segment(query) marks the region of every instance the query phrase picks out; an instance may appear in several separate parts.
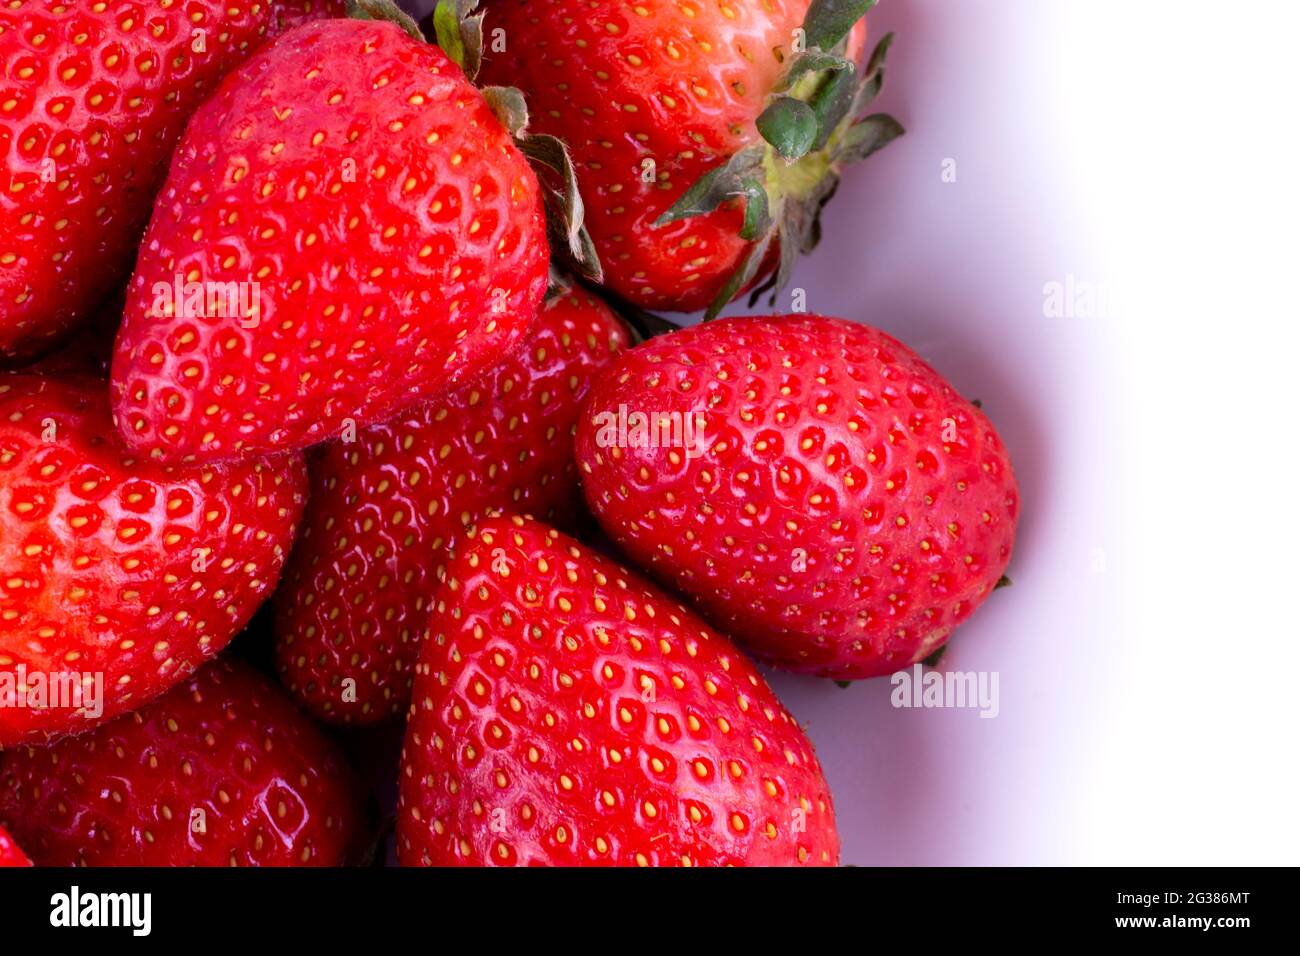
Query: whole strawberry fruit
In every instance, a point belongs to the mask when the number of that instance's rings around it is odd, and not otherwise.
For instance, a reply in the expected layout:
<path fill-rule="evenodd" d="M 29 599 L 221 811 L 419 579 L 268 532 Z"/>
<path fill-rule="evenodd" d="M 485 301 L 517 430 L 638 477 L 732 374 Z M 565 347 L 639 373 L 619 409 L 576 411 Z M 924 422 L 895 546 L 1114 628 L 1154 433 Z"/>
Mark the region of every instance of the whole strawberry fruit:
<path fill-rule="evenodd" d="M 351 862 L 363 830 L 359 791 L 351 771 L 330 742 L 270 682 L 244 664 L 221 660 L 212 662 L 158 700 L 85 734 L 43 747 L 26 746 L 6 751 L 0 759 L 0 818 L 22 842 L 37 864 L 45 866 L 335 866 Z"/>
<path fill-rule="evenodd" d="M 198 664 L 217 653 L 242 627 L 275 586 L 305 500 L 306 470 L 299 455 L 284 455 L 258 462 L 193 466 L 161 466 L 123 451 L 113 431 L 104 385 L 98 381 L 14 374 L 0 377 L 0 746 L 84 729 L 101 720 L 141 705 L 186 677 Z"/>
<path fill-rule="evenodd" d="M 268 39 L 303 21 L 342 9 L 338 0 L 269 0 L 241 5 L 207 0 L 148 4 L 75 0 L 14 0 L 0 9 L 0 57 L 6 85 L 0 88 L 0 223 L 0 362 L 38 355 L 87 315 L 126 275 L 173 148 L 189 115 L 222 76 Z"/>
<path fill-rule="evenodd" d="M 751 664 L 733 645 L 687 610 L 619 566 L 534 520 L 517 517 L 486 519 L 455 556 L 434 602 L 429 637 L 421 648 L 401 769 L 397 829 L 399 858 L 404 865 L 836 865 L 839 851 L 830 794 L 811 745 Z"/>
<path fill-rule="evenodd" d="M 0 868 L 7 867 L 21 867 L 30 866 L 31 862 L 13 840 L 4 828 L 0 826 Z"/>
<path fill-rule="evenodd" d="M 906 347 L 876 329 L 834 318 L 793 315 L 712 322 L 653 340 L 627 353 L 594 390 L 578 428 L 576 450 L 587 500 L 601 524 L 635 562 L 690 595 L 708 618 L 769 662 L 800 671 L 851 679 L 887 674 L 930 655 L 995 588 L 1011 556 L 1019 497 L 1010 461 L 988 418 Z M 634 412 L 649 417 L 649 428 L 626 427 Z"/>
<path fill-rule="evenodd" d="M 527 341 L 490 371 L 439 400 L 357 433 L 355 441 L 333 444 L 311 463 L 312 490 L 300 537 L 276 598 L 276 657 L 283 682 L 312 715 L 334 723 L 374 723 L 406 710 L 412 667 L 428 619 L 428 603 L 451 548 L 464 528 L 492 508 L 528 513 L 567 525 L 582 508 L 571 439 L 581 405 L 596 378 L 627 343 L 627 336 L 610 310 L 588 293 L 573 290 L 547 303 Z"/>
<path fill-rule="evenodd" d="M 688 311 L 709 307 L 710 315 L 775 267 L 771 288 L 784 284 L 797 254 L 810 250 L 818 239 L 817 214 L 833 193 L 842 167 L 867 156 L 903 132 L 888 115 L 863 115 L 882 84 L 886 37 L 859 78 L 856 66 L 865 32 L 860 19 L 875 0 L 782 0 L 709 3 L 654 0 L 633 4 L 608 0 L 491 0 L 486 4 L 488 32 L 505 41 L 486 51 L 484 72 L 489 81 L 517 86 L 526 94 L 534 128 L 562 139 L 571 148 L 586 209 L 586 221 L 611 290 L 645 308 Z"/>
<path fill-rule="evenodd" d="M 313 444 L 350 428 L 387 418 L 489 363 L 517 341 L 534 318 L 546 285 L 548 255 L 541 195 L 533 171 L 483 97 L 439 48 L 413 38 L 392 22 L 334 19 L 305 25 L 264 48 L 225 80 L 190 120 L 145 236 L 117 344 L 112 373 L 116 421 L 130 448 L 163 460 L 210 460 Z"/>

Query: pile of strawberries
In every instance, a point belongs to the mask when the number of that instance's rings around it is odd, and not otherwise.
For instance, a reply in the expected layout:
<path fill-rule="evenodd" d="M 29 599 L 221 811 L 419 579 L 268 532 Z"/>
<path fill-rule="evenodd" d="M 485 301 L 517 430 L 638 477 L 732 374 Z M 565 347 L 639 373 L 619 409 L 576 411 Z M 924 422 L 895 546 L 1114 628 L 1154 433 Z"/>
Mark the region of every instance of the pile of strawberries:
<path fill-rule="evenodd" d="M 13 0 L 0 11 L 0 579 L 0 825 L 0 865 L 338 865 L 361 862 L 385 827 L 339 744 L 349 727 L 405 723 L 395 827 L 397 857 L 405 865 L 836 865 L 839 853 L 831 795 L 811 745 L 750 660 L 845 681 L 887 674 L 931 656 L 999 583 L 1011 554 L 1019 502 L 1009 459 L 987 417 L 902 344 L 868 326 L 811 314 L 714 319 L 738 295 L 776 295 L 819 236 L 817 216 L 845 169 L 903 132 L 869 107 L 881 87 L 889 36 L 866 53 L 865 0 L 443 0 L 418 24 L 386 0 L 261 0 Z M 251 639 L 273 634 L 275 680 L 226 648 L 265 603 Z M 703 310 L 708 322 L 681 329 L 654 313 Z"/>

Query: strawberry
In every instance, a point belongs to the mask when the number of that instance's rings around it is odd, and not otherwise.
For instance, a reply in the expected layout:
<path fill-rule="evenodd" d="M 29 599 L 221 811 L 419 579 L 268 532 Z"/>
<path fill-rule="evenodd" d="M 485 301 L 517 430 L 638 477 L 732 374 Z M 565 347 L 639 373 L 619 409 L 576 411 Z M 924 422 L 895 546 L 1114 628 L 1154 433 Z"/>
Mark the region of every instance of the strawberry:
<path fill-rule="evenodd" d="M 843 165 L 864 158 L 903 132 L 888 115 L 862 115 L 880 88 L 889 37 L 881 42 L 861 78 L 856 75 L 856 53 L 866 36 L 860 18 L 876 0 L 726 0 L 647 0 L 633 4 L 600 0 L 490 0 L 486 7 L 490 31 L 504 41 L 489 49 L 484 69 L 488 81 L 514 83 L 525 92 L 535 128 L 564 140 L 572 151 L 586 208 L 586 222 L 603 266 L 607 285 L 622 298 L 645 308 L 690 311 L 709 306 L 710 315 L 779 264 L 772 288 L 784 284 L 797 253 L 810 250 L 818 238 L 817 213 L 833 192 Z"/>
<path fill-rule="evenodd" d="M 568 525 L 581 507 L 571 438 L 580 407 L 596 377 L 627 344 L 627 336 L 610 310 L 588 293 L 572 290 L 548 302 L 528 340 L 494 368 L 440 400 L 359 432 L 354 442 L 333 444 L 311 463 L 312 490 L 299 542 L 291 557 L 275 602 L 276 653 L 281 679 L 302 706 L 319 719 L 335 723 L 373 724 L 404 711 L 409 701 L 410 672 L 428 612 L 427 602 L 461 529 L 494 507 L 526 512 Z"/>
<path fill-rule="evenodd" d="M 184 3 L 72 2 L 65 0 L 13 0 L 0 9 L 0 151 L 6 159 L 0 177 L 0 362 L 35 356 L 50 347 L 84 317 L 127 274 L 154 197 L 187 118 L 223 75 L 269 38 L 301 22 L 342 8 L 338 0 L 269 0 L 248 4 L 193 0 Z"/>
<path fill-rule="evenodd" d="M 307 473 L 299 455 L 288 455 L 257 462 L 195 466 L 163 466 L 140 459 L 121 449 L 114 435 L 104 385 L 93 380 L 12 374 L 0 377 L 0 746 L 86 728 L 98 721 L 135 708 L 182 680 L 202 661 L 216 654 L 241 628 L 274 587 L 304 503 Z"/>
<path fill-rule="evenodd" d="M 218 459 L 307 446 L 359 425 L 384 420 L 485 366 L 519 340 L 535 316 L 546 285 L 548 255 L 541 193 L 530 166 L 484 98 L 444 53 L 391 22 L 354 19 L 309 23 L 268 45 L 228 76 L 193 116 L 176 152 L 141 250 L 114 356 L 112 382 L 117 426 L 133 451 L 163 460 Z"/>
<path fill-rule="evenodd" d="M 635 562 L 691 596 L 709 619 L 763 659 L 796 670 L 843 678 L 881 676 L 929 656 L 995 588 L 1011 556 L 1019 497 L 1008 455 L 988 418 L 906 347 L 876 329 L 834 318 L 793 315 L 716 321 L 653 340 L 627 353 L 594 389 L 579 426 L 575 447 L 587 501 L 603 527 Z M 650 417 L 651 428 L 620 430 L 620 409 Z M 689 437 L 683 420 L 697 423 Z"/>
<path fill-rule="evenodd" d="M 13 840 L 4 828 L 0 826 L 0 868 L 30 866 L 31 862 Z"/>
<path fill-rule="evenodd" d="M 340 754 L 273 684 L 245 664 L 222 660 L 210 663 L 162 697 L 91 732 L 44 747 L 26 746 L 6 751 L 0 759 L 0 817 L 42 866 L 336 866 L 352 861 L 364 827 L 357 784 Z"/>
<path fill-rule="evenodd" d="M 397 829 L 399 860 L 405 865 L 835 865 L 839 850 L 829 790 L 809 742 L 752 665 L 730 643 L 686 609 L 617 565 L 534 520 L 516 517 L 485 519 L 454 556 L 433 605 L 429 638 L 421 647 L 401 768 Z"/>

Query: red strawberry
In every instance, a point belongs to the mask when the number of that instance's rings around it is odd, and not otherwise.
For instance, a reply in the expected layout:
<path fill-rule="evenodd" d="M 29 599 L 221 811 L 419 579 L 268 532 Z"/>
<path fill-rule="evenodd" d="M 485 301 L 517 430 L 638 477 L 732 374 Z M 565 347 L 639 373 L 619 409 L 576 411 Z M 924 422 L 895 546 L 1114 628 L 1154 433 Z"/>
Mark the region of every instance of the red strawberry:
<path fill-rule="evenodd" d="M 439 48 L 414 39 L 389 21 L 336 20 L 304 25 L 262 50 L 227 78 L 191 120 L 158 201 L 133 278 L 113 365 L 114 407 L 119 428 L 133 450 L 166 460 L 222 458 L 282 448 L 299 448 L 340 434 L 343 428 L 385 419 L 491 362 L 521 337 L 536 312 L 545 288 L 548 256 L 541 199 L 535 176 L 486 101 Z M 178 275 L 214 300 L 183 302 L 173 293 Z M 238 302 L 219 291 L 228 283 L 244 297 Z"/>
<path fill-rule="evenodd" d="M 880 87 L 887 37 L 859 82 L 854 68 L 865 34 L 859 19 L 875 0 L 832 3 L 786 0 L 755 3 L 646 0 L 633 4 L 603 0 L 494 0 L 487 4 L 489 34 L 503 29 L 504 53 L 484 60 L 487 80 L 519 86 L 526 95 L 534 128 L 564 140 L 572 150 L 586 209 L 586 222 L 603 265 L 607 285 L 627 300 L 646 308 L 690 311 L 710 305 L 714 311 L 777 264 L 776 245 L 785 257 L 779 279 L 784 282 L 794 257 L 817 242 L 816 214 L 833 191 L 841 165 L 865 157 L 903 131 L 891 117 L 861 115 Z"/>
<path fill-rule="evenodd" d="M 342 756 L 273 684 L 247 666 L 222 659 L 209 664 L 155 702 L 87 733 L 46 747 L 21 747 L 5 752 L 0 761 L 0 816 L 41 866 L 143 866 L 333 866 L 350 862 L 362 832 L 359 790 Z"/>
<path fill-rule="evenodd" d="M 796 670 L 846 678 L 884 675 L 932 654 L 996 586 L 1011 556 L 1018 509 L 1018 491 L 1007 454 L 988 419 L 905 346 L 875 329 L 838 319 L 797 315 L 712 322 L 656 339 L 626 354 L 594 390 L 579 427 L 576 450 L 587 500 L 602 525 L 636 563 L 688 593 L 711 619 L 764 659 Z M 688 449 L 616 429 L 620 407 L 671 422 L 698 417 L 700 439 Z"/>
<path fill-rule="evenodd" d="M 86 728 L 97 721 L 134 708 L 165 691 L 226 645 L 274 588 L 305 500 L 306 472 L 300 456 L 290 455 L 259 462 L 197 466 L 159 466 L 124 453 L 114 435 L 104 387 L 99 382 L 15 374 L 0 377 L 0 746 Z M 72 684 L 83 684 L 90 696 L 73 698 Z"/>
<path fill-rule="evenodd" d="M 493 507 L 533 514 L 567 524 L 582 506 L 573 459 L 572 433 L 582 404 L 595 378 L 627 344 L 627 336 L 608 308 L 585 292 L 573 291 L 548 302 L 529 338 L 508 359 L 445 398 L 358 433 L 356 442 L 334 444 L 312 463 L 312 492 L 300 541 L 291 558 L 276 603 L 277 660 L 283 681 L 302 705 L 318 718 L 335 723 L 374 723 L 403 712 L 408 703 L 412 666 L 428 613 L 427 602 L 460 529 Z"/>
<path fill-rule="evenodd" d="M 307 19 L 341 9 L 339 0 L 268 0 L 247 4 L 192 0 L 183 3 L 71 2 L 64 0 L 14 0 L 0 9 L 0 151 L 5 158 L 0 180 L 0 361 L 39 354 L 77 323 L 126 275 L 172 150 L 190 114 L 223 75 L 266 40 Z"/>
<path fill-rule="evenodd" d="M 397 828 L 399 859 L 406 865 L 556 864 L 561 865 L 835 865 L 839 849 L 829 791 L 809 742 L 751 664 L 731 644 L 688 611 L 635 576 L 542 524 L 523 518 L 486 519 L 456 555 L 435 600 L 428 639 L 421 648 L 402 763 Z"/>
<path fill-rule="evenodd" d="M 31 862 L 13 840 L 4 828 L 0 826 L 0 868 L 30 866 Z"/>

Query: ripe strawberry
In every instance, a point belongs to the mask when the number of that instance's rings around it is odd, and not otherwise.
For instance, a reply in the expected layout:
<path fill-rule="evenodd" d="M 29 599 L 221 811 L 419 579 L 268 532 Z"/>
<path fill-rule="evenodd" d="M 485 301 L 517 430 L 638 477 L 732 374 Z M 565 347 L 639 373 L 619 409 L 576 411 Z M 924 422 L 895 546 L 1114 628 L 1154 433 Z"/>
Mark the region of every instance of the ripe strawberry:
<path fill-rule="evenodd" d="M 190 0 L 185 3 L 68 2 L 64 0 L 14 0 L 0 9 L 0 151 L 5 159 L 0 176 L 0 362 L 39 355 L 78 322 L 126 275 L 172 150 L 190 114 L 223 75 L 266 40 L 303 21 L 342 9 L 338 0 L 269 0 L 248 4 Z"/>
<path fill-rule="evenodd" d="M 1018 508 L 1018 491 L 1006 452 L 988 419 L 905 346 L 875 329 L 838 319 L 796 315 L 720 321 L 673 333 L 630 351 L 596 387 L 579 423 L 576 450 L 587 500 L 603 527 L 636 563 L 688 593 L 711 620 L 767 661 L 801 671 L 851 679 L 886 674 L 931 655 L 996 586 L 1011 556 Z M 700 438 L 688 449 L 650 438 L 658 429 L 617 434 L 619 406 L 671 422 L 697 416 Z"/>
<path fill-rule="evenodd" d="M 434 603 L 429 639 L 421 647 L 402 762 L 397 827 L 399 860 L 406 865 L 554 864 L 559 865 L 835 865 L 839 849 L 829 791 L 809 742 L 751 664 L 725 639 L 684 608 L 615 564 L 538 522 L 517 517 L 486 519 L 453 559 Z"/>
<path fill-rule="evenodd" d="M 114 436 L 104 386 L 96 381 L 13 374 L 0 377 L 0 746 L 75 731 L 155 698 L 221 649 L 238 632 L 275 585 L 304 502 L 307 472 L 296 454 L 257 462 L 195 466 L 159 466 L 124 453 Z M 82 684 L 90 697 L 72 698 L 72 684 Z"/>
<path fill-rule="evenodd" d="M 795 256 L 817 243 L 817 212 L 831 196 L 842 165 L 864 158 L 903 131 L 890 116 L 861 116 L 879 89 L 888 37 L 880 44 L 861 80 L 856 75 L 857 54 L 866 36 L 860 18 L 875 0 L 771 0 L 763 3 L 648 0 L 634 4 L 596 0 L 492 0 L 486 6 L 490 33 L 504 30 L 504 53 L 485 58 L 485 77 L 522 88 L 536 129 L 564 139 L 572 151 L 586 208 L 586 220 L 611 290 L 645 308 L 690 311 L 709 306 L 711 314 L 781 262 L 777 284 L 784 284 Z"/>
<path fill-rule="evenodd" d="M 222 458 L 307 445 L 338 435 L 343 428 L 383 420 L 484 366 L 519 340 L 535 316 L 545 288 L 548 256 L 541 197 L 535 176 L 484 98 L 440 49 L 413 38 L 391 21 L 333 20 L 305 25 L 264 48 L 228 77 L 191 119 L 150 223 L 130 290 L 113 364 L 114 408 L 119 429 L 133 450 L 165 460 Z M 213 303 L 179 302 L 172 290 L 178 276 L 213 295 Z M 219 292 L 227 282 L 244 296 L 240 302 Z"/>
<path fill-rule="evenodd" d="M 273 684 L 246 665 L 222 659 L 209 664 L 161 698 L 88 733 L 44 747 L 25 746 L 6 751 L 0 761 L 0 816 L 41 866 L 142 866 L 335 866 L 349 862 L 357 848 L 363 824 L 357 784 L 340 754 Z"/>
<path fill-rule="evenodd" d="M 276 653 L 281 678 L 300 704 L 319 719 L 337 723 L 372 724 L 404 711 L 409 701 L 411 669 L 428 614 L 427 602 L 461 529 L 494 508 L 534 514 L 556 523 L 569 523 L 581 507 L 571 438 L 581 405 L 595 379 L 627 343 L 627 336 L 612 313 L 590 294 L 573 290 L 547 303 L 530 335 L 505 361 L 442 399 L 360 432 L 355 442 L 334 444 L 311 463 L 312 489 L 301 535 L 276 598 Z"/>
<path fill-rule="evenodd" d="M 0 826 L 0 868 L 30 866 L 31 862 L 13 840 L 4 828 Z"/>

